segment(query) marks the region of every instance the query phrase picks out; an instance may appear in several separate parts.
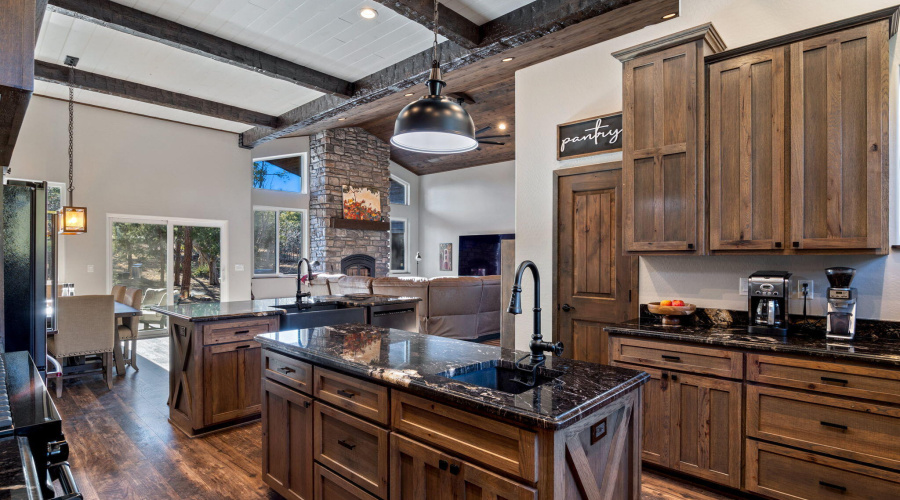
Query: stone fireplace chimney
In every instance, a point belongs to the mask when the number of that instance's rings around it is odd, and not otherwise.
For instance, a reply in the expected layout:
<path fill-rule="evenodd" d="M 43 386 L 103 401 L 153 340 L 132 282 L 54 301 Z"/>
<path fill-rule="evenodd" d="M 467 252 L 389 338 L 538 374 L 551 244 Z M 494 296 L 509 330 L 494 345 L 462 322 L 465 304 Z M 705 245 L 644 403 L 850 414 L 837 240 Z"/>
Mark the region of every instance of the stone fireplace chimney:
<path fill-rule="evenodd" d="M 390 176 L 389 169 L 390 146 L 361 128 L 341 128 L 322 131 L 310 137 L 310 255 L 312 261 L 318 260 L 322 264 L 317 270 L 323 272 L 341 272 L 341 259 L 353 255 L 367 255 L 375 258 L 375 276 L 386 276 L 389 271 L 390 247 L 389 232 L 338 228 L 334 227 L 334 220 L 343 218 L 342 199 L 342 186 L 347 185 L 377 189 L 381 196 L 381 207 L 384 220 L 388 220 L 390 208 L 389 201 Z"/>

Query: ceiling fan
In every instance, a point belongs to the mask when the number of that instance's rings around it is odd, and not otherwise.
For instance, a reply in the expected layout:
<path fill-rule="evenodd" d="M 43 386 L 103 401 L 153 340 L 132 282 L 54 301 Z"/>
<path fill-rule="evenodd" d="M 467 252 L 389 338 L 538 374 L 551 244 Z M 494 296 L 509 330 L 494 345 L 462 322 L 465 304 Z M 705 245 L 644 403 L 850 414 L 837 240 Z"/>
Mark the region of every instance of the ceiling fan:
<path fill-rule="evenodd" d="M 476 139 L 479 144 L 494 145 L 505 145 L 505 142 L 499 142 L 486 139 L 493 139 L 508 138 L 512 136 L 510 134 L 490 135 L 480 135 L 483 133 L 491 129 L 491 126 L 487 126 L 475 131 Z M 481 146 L 475 149 L 481 151 Z"/>

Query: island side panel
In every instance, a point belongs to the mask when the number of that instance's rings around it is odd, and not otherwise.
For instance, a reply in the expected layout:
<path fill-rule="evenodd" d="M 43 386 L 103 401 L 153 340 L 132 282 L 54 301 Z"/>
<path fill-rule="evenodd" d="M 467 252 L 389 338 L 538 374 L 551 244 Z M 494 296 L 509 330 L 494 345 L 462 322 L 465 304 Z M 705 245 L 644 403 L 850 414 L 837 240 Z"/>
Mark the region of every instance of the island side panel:
<path fill-rule="evenodd" d="M 573 425 L 555 432 L 546 430 L 541 431 L 540 475 L 538 484 L 539 500 L 552 500 L 574 498 L 616 498 L 636 500 L 640 499 L 640 445 L 642 420 L 641 413 L 642 386 L 638 386 L 621 396 L 606 407 Z"/>
<path fill-rule="evenodd" d="M 202 428 L 202 375 L 202 340 L 198 342 L 194 322 L 170 316 L 169 327 L 170 394 L 169 398 L 170 420 L 175 426 L 190 436 L 194 434 L 194 429 Z"/>

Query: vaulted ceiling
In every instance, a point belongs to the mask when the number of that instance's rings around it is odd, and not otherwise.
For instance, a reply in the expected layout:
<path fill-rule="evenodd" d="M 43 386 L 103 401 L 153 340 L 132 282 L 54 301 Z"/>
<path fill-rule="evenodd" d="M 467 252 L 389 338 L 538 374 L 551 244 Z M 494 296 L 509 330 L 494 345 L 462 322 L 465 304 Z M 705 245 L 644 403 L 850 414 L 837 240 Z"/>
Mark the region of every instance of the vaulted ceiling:
<path fill-rule="evenodd" d="M 36 43 L 35 94 L 65 99 L 70 78 L 76 89 L 77 102 L 237 133 L 242 147 L 253 147 L 279 137 L 311 134 L 330 127 L 360 126 L 386 141 L 393 132 L 393 121 L 401 108 L 422 94 L 430 62 L 432 0 L 116 0 L 50 0 Z M 678 0 L 441 0 L 440 23 L 442 64 L 450 92 L 460 92 L 475 101 L 466 105 L 479 128 L 492 127 L 485 135 L 511 134 L 509 138 L 491 139 L 503 145 L 484 145 L 477 151 L 456 155 L 436 156 L 392 150 L 392 159 L 419 175 L 514 159 L 514 73 L 518 69 L 661 21 L 663 15 L 678 11 Z M 67 55 L 79 58 L 76 72 L 70 72 L 63 64 Z M 359 12 L 366 7 L 377 10 L 375 19 L 364 19 Z"/>

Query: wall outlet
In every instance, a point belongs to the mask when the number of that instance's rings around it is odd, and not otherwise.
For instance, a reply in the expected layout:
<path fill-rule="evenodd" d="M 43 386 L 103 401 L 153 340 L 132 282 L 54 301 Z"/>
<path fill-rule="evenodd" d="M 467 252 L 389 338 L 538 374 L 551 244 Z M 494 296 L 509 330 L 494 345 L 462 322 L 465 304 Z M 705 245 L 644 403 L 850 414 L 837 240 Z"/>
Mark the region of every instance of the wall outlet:
<path fill-rule="evenodd" d="M 748 295 L 749 287 L 749 278 L 739 278 L 739 295 L 743 295 L 744 296 Z"/>
<path fill-rule="evenodd" d="M 87 273 L 93 273 L 94 271 L 94 265 L 87 265 Z"/>
<path fill-rule="evenodd" d="M 814 298 L 814 280 L 797 280 L 797 298 L 803 299 L 804 297 L 803 293 L 804 285 L 808 285 L 808 294 L 807 298 L 811 300 Z"/>
<path fill-rule="evenodd" d="M 244 266 L 241 264 L 236 264 L 234 267 L 235 271 L 240 272 L 244 271 Z"/>

